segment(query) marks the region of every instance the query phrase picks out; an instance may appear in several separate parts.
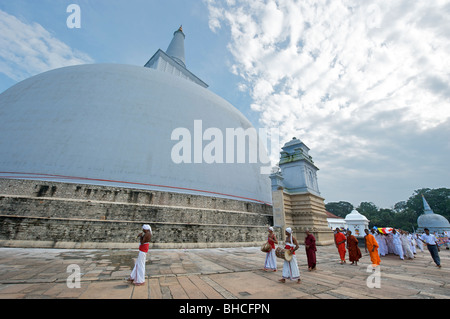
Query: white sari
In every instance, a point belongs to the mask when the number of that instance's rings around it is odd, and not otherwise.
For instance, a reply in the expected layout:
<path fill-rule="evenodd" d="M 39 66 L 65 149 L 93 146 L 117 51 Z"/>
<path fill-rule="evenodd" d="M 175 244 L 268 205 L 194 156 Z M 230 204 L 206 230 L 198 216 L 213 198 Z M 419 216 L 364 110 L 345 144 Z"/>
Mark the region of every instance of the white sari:
<path fill-rule="evenodd" d="M 275 249 L 271 249 L 270 251 L 266 253 L 266 257 L 265 262 L 264 269 L 277 270 L 277 265 L 276 260 Z"/>
<path fill-rule="evenodd" d="M 285 279 L 296 280 L 300 279 L 300 274 L 297 262 L 296 255 L 294 254 L 293 253 L 291 261 L 288 261 L 284 260 L 282 275 L 282 278 Z M 295 246 L 292 241 L 292 232 L 290 235 L 290 243 L 288 242 L 285 243 L 285 249 L 295 248 Z"/>
<path fill-rule="evenodd" d="M 139 252 L 138 257 L 135 263 L 135 265 L 130 275 L 130 279 L 131 281 L 132 279 L 135 284 L 141 284 L 145 283 L 145 268 L 147 253 L 140 251 Z"/>

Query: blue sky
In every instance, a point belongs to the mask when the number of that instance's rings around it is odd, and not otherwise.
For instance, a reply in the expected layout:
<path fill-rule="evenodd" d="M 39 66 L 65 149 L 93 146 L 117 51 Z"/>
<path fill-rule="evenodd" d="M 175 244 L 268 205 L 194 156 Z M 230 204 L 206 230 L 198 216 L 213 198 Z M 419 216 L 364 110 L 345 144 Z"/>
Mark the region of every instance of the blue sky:
<path fill-rule="evenodd" d="M 227 70 L 227 65 L 226 34 L 212 33 L 208 26 L 208 10 L 202 1 L 182 1 L 178 0 L 162 1 L 137 0 L 127 1 L 114 1 L 100 0 L 90 1 L 18 0 L 10 1 L 0 0 L 0 9 L 7 14 L 15 17 L 27 25 L 39 24 L 54 38 L 69 46 L 73 50 L 85 54 L 90 58 L 84 60 L 89 63 L 119 63 L 137 65 L 144 65 L 159 48 L 165 50 L 170 42 L 173 32 L 182 24 L 187 37 L 185 42 L 187 67 L 210 85 L 210 89 L 228 100 L 239 101 L 246 98 L 245 93 L 229 89 L 229 83 L 235 83 L 238 78 Z M 13 64 L 3 55 L 0 59 L 20 70 L 18 77 L 13 79 L 0 72 L 0 91 L 4 91 L 18 80 L 32 75 L 45 69 L 34 69 L 27 65 Z M 66 19 L 71 14 L 66 12 L 67 6 L 73 3 L 81 7 L 81 29 L 69 29 L 66 24 Z M 15 51 L 20 56 L 26 54 Z M 212 68 L 216 72 L 209 72 Z"/>
<path fill-rule="evenodd" d="M 450 1 L 362 1 L 346 0 L 321 1 L 191 0 L 151 1 L 147 0 L 111 1 L 0 0 L 0 92 L 30 76 L 62 66 L 87 63 L 112 63 L 144 65 L 159 48 L 166 50 L 175 30 L 182 24 L 185 33 L 186 63 L 189 70 L 210 85 L 209 89 L 232 103 L 257 127 L 279 128 L 283 144 L 296 135 L 311 148 L 310 154 L 319 168 L 319 187 L 326 202 L 344 200 L 356 206 L 362 201 L 373 201 L 378 207 L 390 207 L 399 201 L 405 200 L 418 188 L 450 187 L 450 88 Z M 79 4 L 81 11 L 81 29 L 69 29 L 65 21 L 70 14 L 65 11 L 69 4 Z"/>

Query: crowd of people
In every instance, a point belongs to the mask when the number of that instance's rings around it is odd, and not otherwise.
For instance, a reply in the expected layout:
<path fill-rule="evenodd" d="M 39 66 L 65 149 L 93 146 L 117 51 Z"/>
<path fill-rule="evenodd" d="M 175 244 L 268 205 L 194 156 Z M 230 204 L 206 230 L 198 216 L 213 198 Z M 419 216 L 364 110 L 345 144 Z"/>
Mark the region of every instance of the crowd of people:
<path fill-rule="evenodd" d="M 398 255 L 401 260 L 408 259 L 414 259 L 419 249 L 423 253 L 426 246 L 437 267 L 441 268 L 439 253 L 438 238 L 425 227 L 423 234 L 414 234 L 401 230 L 392 229 L 392 232 L 386 233 L 380 232 L 375 226 L 372 230 L 365 229 L 364 244 L 365 252 L 369 254 L 373 267 L 378 267 L 381 263 L 381 258 L 390 254 Z M 352 265 L 356 265 L 362 257 L 361 249 L 359 247 L 359 239 L 354 236 L 350 230 L 343 230 L 336 228 L 334 232 L 334 239 L 339 255 L 341 264 L 346 264 L 346 253 L 348 249 L 348 258 Z M 300 247 L 298 241 L 293 235 L 292 229 L 288 227 L 285 231 L 286 239 L 283 247 L 286 254 L 290 254 L 289 258 L 284 259 L 281 282 L 285 283 L 287 278 L 300 284 L 300 274 L 295 253 Z M 265 271 L 277 271 L 276 248 L 275 246 L 278 242 L 273 227 L 269 227 L 267 242 L 270 246 L 270 250 L 266 251 L 266 256 L 264 268 Z M 304 243 L 308 266 L 308 271 L 312 271 L 316 269 L 316 241 L 314 236 L 308 229 L 303 243 Z"/>
<path fill-rule="evenodd" d="M 429 229 L 425 228 L 423 234 L 414 233 L 413 234 L 403 230 L 392 229 L 390 233 L 383 233 L 374 226 L 371 230 L 365 229 L 366 236 L 364 237 L 365 245 L 365 250 L 370 254 L 370 258 L 374 266 L 380 265 L 381 261 L 381 257 L 391 254 L 397 255 L 401 260 L 410 259 L 414 259 L 418 249 L 423 253 L 426 246 L 430 254 L 437 267 L 441 267 L 440 262 L 437 235 L 429 233 Z M 349 259 L 353 264 L 357 264 L 361 256 L 358 246 L 358 241 L 348 229 L 347 231 L 336 228 L 335 233 L 335 243 L 338 249 L 341 259 L 341 263 L 345 263 L 345 247 L 349 252 Z M 343 243 L 347 242 L 346 247 Z"/>
<path fill-rule="evenodd" d="M 373 267 L 378 267 L 381 263 L 381 258 L 389 254 L 397 255 L 401 259 L 414 259 L 417 252 L 417 248 L 423 252 L 426 246 L 437 267 L 441 268 L 439 253 L 438 238 L 425 227 L 423 234 L 411 234 L 405 231 L 393 229 L 390 233 L 384 234 L 375 227 L 371 230 L 365 229 L 366 234 L 364 238 L 365 246 L 365 251 L 369 254 Z M 300 284 L 300 273 L 297 262 L 296 253 L 300 246 L 298 241 L 293 235 L 293 230 L 289 227 L 285 229 L 285 239 L 283 253 L 290 257 L 284 259 L 281 282 L 285 283 L 288 278 Z M 353 265 L 357 265 L 362 256 L 359 246 L 359 240 L 354 236 L 350 230 L 342 230 L 335 228 L 334 239 L 340 258 L 341 265 L 346 263 L 346 252 L 349 251 L 349 260 Z M 145 261 L 152 235 L 152 230 L 150 225 L 142 225 L 142 231 L 137 235 L 140 242 L 139 249 L 139 254 L 129 278 L 127 280 L 136 285 L 143 285 L 145 278 Z M 273 227 L 269 227 L 268 230 L 267 244 L 269 248 L 266 252 L 264 270 L 269 271 L 277 271 L 276 246 L 278 243 Z M 303 241 L 308 264 L 308 270 L 312 271 L 316 270 L 316 240 L 313 234 L 308 230 L 306 230 L 306 236 Z"/>

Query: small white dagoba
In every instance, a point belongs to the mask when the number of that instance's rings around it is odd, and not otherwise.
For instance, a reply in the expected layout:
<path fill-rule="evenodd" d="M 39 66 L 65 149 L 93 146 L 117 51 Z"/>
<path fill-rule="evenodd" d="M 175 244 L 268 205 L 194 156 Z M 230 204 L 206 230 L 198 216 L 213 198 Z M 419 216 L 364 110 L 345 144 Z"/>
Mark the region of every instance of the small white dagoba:
<path fill-rule="evenodd" d="M 364 229 L 368 229 L 369 221 L 365 216 L 361 214 L 355 209 L 353 209 L 351 213 L 346 215 L 345 220 L 348 230 L 352 231 L 352 234 L 356 237 L 363 238 L 365 235 Z"/>
<path fill-rule="evenodd" d="M 424 208 L 424 213 L 418 217 L 417 221 L 418 225 L 418 232 L 423 232 L 425 228 L 428 228 L 431 233 L 435 232 L 442 235 L 445 231 L 450 232 L 450 224 L 448 220 L 444 216 L 434 213 L 430 206 L 423 195 L 422 196 Z"/>

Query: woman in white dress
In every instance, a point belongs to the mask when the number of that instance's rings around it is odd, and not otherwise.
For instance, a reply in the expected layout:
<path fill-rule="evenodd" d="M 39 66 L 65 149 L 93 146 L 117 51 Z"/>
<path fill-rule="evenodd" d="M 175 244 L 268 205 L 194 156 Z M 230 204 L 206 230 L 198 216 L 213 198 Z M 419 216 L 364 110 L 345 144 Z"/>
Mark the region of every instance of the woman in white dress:
<path fill-rule="evenodd" d="M 415 234 L 416 241 L 417 245 L 421 251 L 422 252 L 424 252 L 424 248 L 423 243 L 420 239 L 419 236 L 419 234 Z"/>
<path fill-rule="evenodd" d="M 297 240 L 293 237 L 291 228 L 286 228 L 286 236 L 285 249 L 291 250 L 292 258 L 290 261 L 284 260 L 282 275 L 282 279 L 279 280 L 280 282 L 285 283 L 286 279 L 295 280 L 299 283 L 301 282 L 300 278 L 300 274 L 295 253 L 295 252 L 299 247 Z"/>
<path fill-rule="evenodd" d="M 395 250 L 395 247 L 393 241 L 393 235 L 394 234 L 390 233 L 386 236 L 386 242 L 388 254 L 394 254 Z"/>
<path fill-rule="evenodd" d="M 403 251 L 401 238 L 399 233 L 398 233 L 395 228 L 392 233 L 393 243 L 394 250 L 394 254 L 399 256 L 401 260 L 404 260 L 404 251 Z"/>
<path fill-rule="evenodd" d="M 414 237 L 412 233 L 411 235 L 409 232 L 408 237 L 410 244 L 412 252 L 415 256 L 416 253 L 416 242 Z"/>
<path fill-rule="evenodd" d="M 414 255 L 413 255 L 408 237 L 406 233 L 407 232 L 401 231 L 401 235 L 400 240 L 401 238 L 402 247 L 405 257 L 409 259 L 414 259 Z"/>
<path fill-rule="evenodd" d="M 379 254 L 379 255 L 383 257 L 388 254 L 387 249 L 386 241 L 385 239 L 385 235 L 381 233 L 378 230 L 376 238 L 377 242 L 379 245 L 379 250 L 378 248 Z"/>
<path fill-rule="evenodd" d="M 266 253 L 266 256 L 264 268 L 265 271 L 271 270 L 273 271 L 277 271 L 277 265 L 275 251 L 275 244 L 278 244 L 278 242 L 275 235 L 273 231 L 273 227 L 269 227 L 268 231 L 269 233 L 268 238 L 268 242 L 271 246 L 271 250 L 270 251 Z"/>

